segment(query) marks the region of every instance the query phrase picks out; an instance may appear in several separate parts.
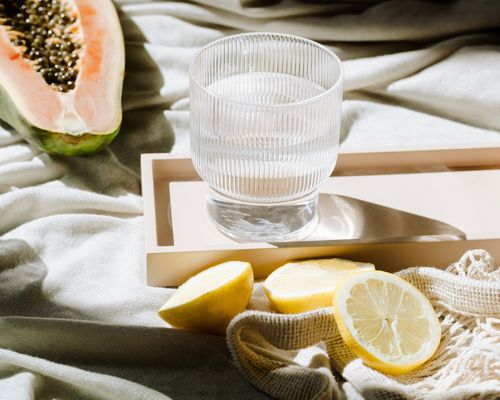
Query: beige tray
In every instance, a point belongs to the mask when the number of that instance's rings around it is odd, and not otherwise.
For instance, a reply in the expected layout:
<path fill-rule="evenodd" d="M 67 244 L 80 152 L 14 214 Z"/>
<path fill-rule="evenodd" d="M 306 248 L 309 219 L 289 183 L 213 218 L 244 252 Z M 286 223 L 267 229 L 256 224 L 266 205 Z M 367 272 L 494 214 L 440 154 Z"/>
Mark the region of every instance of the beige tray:
<path fill-rule="evenodd" d="M 351 152 L 341 151 L 335 170 L 335 174 L 348 174 L 369 171 L 384 171 L 389 172 L 441 170 L 454 169 L 488 168 L 495 167 L 500 168 L 500 145 L 496 144 L 484 145 L 462 147 L 458 146 L 451 147 L 447 146 L 419 147 L 410 146 L 402 148 L 389 147 L 385 149 L 380 148 L 375 151 L 368 149 L 359 149 Z"/>
<path fill-rule="evenodd" d="M 351 240 L 339 237 L 323 237 L 317 232 L 304 241 L 289 243 L 237 243 L 220 234 L 209 221 L 204 204 L 206 187 L 197 175 L 189 158 L 167 154 L 143 154 L 141 158 L 147 274 L 147 284 L 154 286 L 177 286 L 194 273 L 214 264 L 231 259 L 247 260 L 252 263 L 257 278 L 264 278 L 275 268 L 290 259 L 310 257 L 335 256 L 372 262 L 379 268 L 391 271 L 414 265 L 426 265 L 445 266 L 454 261 L 468 248 L 485 248 L 500 261 L 500 169 L 489 169 L 441 172 L 376 174 L 373 169 L 383 168 L 383 157 L 370 163 L 371 175 L 354 175 L 341 158 L 335 172 L 346 175 L 332 177 L 321 187 L 320 192 L 327 200 L 330 196 L 348 207 L 368 206 L 364 221 L 359 221 L 351 227 L 343 227 L 351 236 Z M 407 213 L 415 214 L 419 225 L 418 215 L 429 218 L 430 224 L 443 234 L 406 237 L 373 238 L 373 227 L 384 227 L 384 223 L 391 222 L 392 228 L 407 217 Z M 394 212 L 395 218 L 383 217 L 388 212 Z M 468 239 L 452 233 L 461 231 Z M 456 228 L 455 232 L 449 229 L 447 223 Z M 426 227 L 427 220 L 423 220 L 422 229 Z M 370 212 L 379 216 L 372 219 Z"/>

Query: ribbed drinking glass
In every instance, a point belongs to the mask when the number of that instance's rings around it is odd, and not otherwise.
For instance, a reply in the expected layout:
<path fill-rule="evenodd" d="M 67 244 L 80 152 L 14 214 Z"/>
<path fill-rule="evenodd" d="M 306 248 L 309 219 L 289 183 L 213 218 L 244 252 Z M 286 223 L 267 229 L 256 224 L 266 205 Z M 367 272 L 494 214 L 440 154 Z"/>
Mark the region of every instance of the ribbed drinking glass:
<path fill-rule="evenodd" d="M 193 163 L 198 173 L 209 186 L 208 201 L 209 215 L 219 230 L 231 238 L 242 241 L 285 241 L 301 239 L 313 231 L 318 221 L 317 203 L 319 186 L 331 173 L 337 160 L 342 94 L 342 66 L 337 56 L 324 46 L 304 38 L 289 35 L 270 33 L 250 33 L 231 36 L 210 43 L 195 54 L 190 66 L 190 114 L 191 152 Z"/>

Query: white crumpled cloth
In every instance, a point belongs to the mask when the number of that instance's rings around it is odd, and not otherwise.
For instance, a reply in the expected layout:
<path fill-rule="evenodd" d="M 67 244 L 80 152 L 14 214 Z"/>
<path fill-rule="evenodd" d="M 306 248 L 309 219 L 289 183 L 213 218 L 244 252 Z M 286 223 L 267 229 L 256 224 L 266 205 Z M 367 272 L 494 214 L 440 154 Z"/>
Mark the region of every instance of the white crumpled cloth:
<path fill-rule="evenodd" d="M 139 154 L 146 152 L 189 152 L 187 63 L 197 49 L 215 39 L 247 30 L 278 31 L 306 36 L 331 46 L 345 62 L 346 77 L 342 127 L 342 150 L 410 145 L 500 144 L 500 37 L 494 29 L 500 27 L 500 2 L 491 1 L 366 1 L 311 4 L 285 0 L 269 7 L 245 8 L 236 0 L 200 0 L 196 3 L 141 0 L 117 0 L 126 42 L 127 62 L 123 101 L 124 113 L 123 130 L 109 149 L 93 157 L 67 159 L 49 156 L 28 145 L 6 125 L 0 126 L 0 399 L 124 399 L 267 398 L 245 381 L 232 363 L 223 338 L 167 330 L 154 311 L 169 297 L 171 290 L 146 286 L 139 170 Z"/>

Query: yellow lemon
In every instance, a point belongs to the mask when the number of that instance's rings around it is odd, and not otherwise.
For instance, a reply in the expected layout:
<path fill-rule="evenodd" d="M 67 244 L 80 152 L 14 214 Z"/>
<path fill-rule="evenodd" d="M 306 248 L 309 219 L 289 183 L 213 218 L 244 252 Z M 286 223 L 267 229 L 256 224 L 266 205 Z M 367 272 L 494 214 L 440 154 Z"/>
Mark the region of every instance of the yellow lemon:
<path fill-rule="evenodd" d="M 246 262 L 230 261 L 209 268 L 192 277 L 179 287 L 176 291 L 158 311 L 160 317 L 174 327 L 178 328 L 218 334 L 224 334 L 228 324 L 233 317 L 244 310 L 251 296 L 254 279 L 251 265 Z"/>
<path fill-rule="evenodd" d="M 431 358 L 440 343 L 441 331 L 438 319 L 430 302 L 420 291 L 408 282 L 395 275 L 381 271 L 373 271 L 347 277 L 339 283 L 333 296 L 333 302 L 335 319 L 341 335 L 348 347 L 368 365 L 382 372 L 395 375 L 406 373 L 415 369 Z"/>
<path fill-rule="evenodd" d="M 333 292 L 338 281 L 348 274 L 374 270 L 373 264 L 356 262 L 337 258 L 317 259 L 287 263 L 270 274 L 264 283 L 263 288 L 272 305 L 279 311 L 283 313 L 300 313 L 319 308 L 331 306 Z"/>

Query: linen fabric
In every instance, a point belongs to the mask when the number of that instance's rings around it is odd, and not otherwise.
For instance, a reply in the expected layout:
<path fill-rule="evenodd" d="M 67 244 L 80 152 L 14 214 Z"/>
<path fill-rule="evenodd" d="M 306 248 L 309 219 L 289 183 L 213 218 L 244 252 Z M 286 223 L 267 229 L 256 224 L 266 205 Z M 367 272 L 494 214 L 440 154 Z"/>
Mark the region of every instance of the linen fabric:
<path fill-rule="evenodd" d="M 266 394 L 249 384 L 234 365 L 223 338 L 177 332 L 166 328 L 155 312 L 171 295 L 172 289 L 146 287 L 139 155 L 148 152 L 189 153 L 188 63 L 197 49 L 211 41 L 235 33 L 258 30 L 296 34 L 315 39 L 332 48 L 345 62 L 345 84 L 340 151 L 376 150 L 404 146 L 470 146 L 500 144 L 500 54 L 499 50 L 500 2 L 459 0 L 452 2 L 404 1 L 310 2 L 285 1 L 249 8 L 236 0 L 201 0 L 197 2 L 134 0 L 118 0 L 117 4 L 126 42 L 126 72 L 123 97 L 123 129 L 107 151 L 88 158 L 68 158 L 49 156 L 29 145 L 5 123 L 0 128 L 0 399 L 124 399 L 267 398 Z"/>

